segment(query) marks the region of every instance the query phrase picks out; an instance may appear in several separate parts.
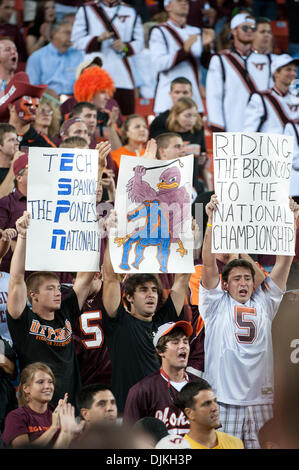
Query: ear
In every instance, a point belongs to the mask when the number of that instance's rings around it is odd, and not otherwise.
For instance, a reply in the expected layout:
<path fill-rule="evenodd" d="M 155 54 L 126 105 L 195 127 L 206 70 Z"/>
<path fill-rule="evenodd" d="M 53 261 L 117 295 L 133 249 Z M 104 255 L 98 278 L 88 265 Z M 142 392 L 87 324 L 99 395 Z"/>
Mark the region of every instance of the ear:
<path fill-rule="evenodd" d="M 33 300 L 36 300 L 37 301 L 36 297 L 37 293 L 32 291 L 29 291 L 29 295 L 33 302 Z"/>
<path fill-rule="evenodd" d="M 192 421 L 194 419 L 193 416 L 193 412 L 192 408 L 186 408 L 185 407 L 184 412 L 189 420 L 190 421 Z"/>
<path fill-rule="evenodd" d="M 88 421 L 88 418 L 89 410 L 85 408 L 81 408 L 80 411 L 81 417 L 85 420 L 83 421 Z"/>
<path fill-rule="evenodd" d="M 134 297 L 128 294 L 127 294 L 126 298 L 128 302 L 132 305 L 134 302 Z"/>
<path fill-rule="evenodd" d="M 228 283 L 224 281 L 223 282 L 222 284 L 223 290 L 227 291 L 228 289 Z"/>

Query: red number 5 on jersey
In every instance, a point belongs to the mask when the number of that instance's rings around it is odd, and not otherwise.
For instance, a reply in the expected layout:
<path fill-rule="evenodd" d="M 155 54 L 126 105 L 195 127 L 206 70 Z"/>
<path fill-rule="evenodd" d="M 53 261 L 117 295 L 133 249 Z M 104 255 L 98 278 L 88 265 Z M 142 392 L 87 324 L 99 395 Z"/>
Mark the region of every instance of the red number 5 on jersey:
<path fill-rule="evenodd" d="M 89 339 L 82 339 L 82 342 L 86 349 L 90 349 L 99 348 L 102 346 L 104 339 L 103 331 L 98 321 L 102 318 L 102 311 L 91 311 L 89 312 L 85 312 L 81 314 L 79 318 L 80 324 L 80 329 L 84 334 L 89 336 Z"/>
<path fill-rule="evenodd" d="M 256 317 L 256 312 L 255 308 L 252 308 L 239 305 L 235 305 L 234 310 L 234 319 L 235 323 L 240 331 L 241 332 L 235 333 L 236 338 L 239 343 L 252 344 L 255 340 L 257 336 L 257 327 L 252 317 Z"/>

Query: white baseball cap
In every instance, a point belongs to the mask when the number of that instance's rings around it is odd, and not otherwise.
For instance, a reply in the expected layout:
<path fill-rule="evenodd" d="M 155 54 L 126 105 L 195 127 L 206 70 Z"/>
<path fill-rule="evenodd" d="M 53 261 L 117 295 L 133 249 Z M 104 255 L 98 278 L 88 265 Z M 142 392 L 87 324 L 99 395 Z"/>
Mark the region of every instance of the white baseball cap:
<path fill-rule="evenodd" d="M 161 337 L 169 333 L 176 327 L 183 329 L 187 337 L 191 336 L 193 332 L 193 328 L 190 322 L 184 321 L 179 321 L 177 322 L 169 322 L 164 324 L 160 326 L 154 336 L 153 341 L 154 346 L 156 347 L 158 342 Z"/>
<path fill-rule="evenodd" d="M 279 68 L 287 65 L 293 62 L 297 65 L 299 65 L 299 60 L 298 58 L 294 58 L 291 56 L 287 54 L 283 54 L 274 56 L 271 66 L 271 70 L 272 74 L 273 75 L 275 71 Z"/>
<path fill-rule="evenodd" d="M 169 434 L 161 439 L 156 445 L 155 448 L 158 449 L 190 449 L 191 447 L 189 443 L 183 436 L 179 435 Z"/>
<path fill-rule="evenodd" d="M 241 13 L 236 15 L 232 18 L 232 19 L 230 23 L 230 28 L 231 30 L 241 25 L 241 24 L 248 23 L 255 25 L 256 23 L 254 19 L 247 13 Z"/>

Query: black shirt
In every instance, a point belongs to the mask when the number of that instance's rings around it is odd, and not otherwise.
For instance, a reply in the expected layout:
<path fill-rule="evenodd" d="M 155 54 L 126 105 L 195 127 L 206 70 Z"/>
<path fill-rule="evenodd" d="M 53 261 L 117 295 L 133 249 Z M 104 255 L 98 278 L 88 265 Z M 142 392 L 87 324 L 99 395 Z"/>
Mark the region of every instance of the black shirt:
<path fill-rule="evenodd" d="M 54 395 L 51 404 L 56 405 L 59 399 L 64 397 L 66 391 L 69 395 L 68 401 L 74 405 L 76 394 L 79 390 L 81 384 L 79 370 L 76 357 L 72 330 L 80 314 L 76 293 L 72 288 L 70 294 L 62 301 L 60 310 L 55 311 L 55 317 L 52 321 L 43 319 L 30 308 L 27 305 L 18 319 L 13 319 L 8 313 L 7 318 L 8 327 L 20 362 L 21 370 L 31 363 L 39 361 L 47 364 L 52 370 L 54 374 L 56 382 Z"/>
<path fill-rule="evenodd" d="M 116 399 L 119 412 L 123 411 L 128 391 L 136 383 L 148 375 L 159 369 L 159 364 L 153 343 L 153 334 L 162 324 L 172 321 L 176 322 L 183 319 L 183 309 L 179 317 L 178 317 L 170 295 L 167 300 L 155 314 L 150 322 L 138 319 L 125 310 L 122 304 L 119 307 L 115 318 L 110 318 L 103 308 L 103 329 L 112 365 L 112 389 Z"/>

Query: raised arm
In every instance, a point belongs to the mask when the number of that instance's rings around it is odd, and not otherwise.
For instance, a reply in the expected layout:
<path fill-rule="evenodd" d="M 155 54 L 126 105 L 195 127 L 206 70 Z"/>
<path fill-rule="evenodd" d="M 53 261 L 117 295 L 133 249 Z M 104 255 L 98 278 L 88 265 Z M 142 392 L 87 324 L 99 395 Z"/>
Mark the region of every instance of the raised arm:
<path fill-rule="evenodd" d="M 175 276 L 174 282 L 170 292 L 170 295 L 178 316 L 179 316 L 181 312 L 184 305 L 185 299 L 188 292 L 188 289 L 190 277 L 190 273 L 187 274 L 183 273 L 176 273 Z"/>
<path fill-rule="evenodd" d="M 216 208 L 217 201 L 217 197 L 214 193 L 211 197 L 210 202 L 206 206 L 206 211 L 208 219 L 202 250 L 202 258 L 203 264 L 201 280 L 203 286 L 208 290 L 216 288 L 219 282 L 219 273 L 216 260 L 216 254 L 211 252 L 212 238 L 212 233 L 213 213 Z"/>
<path fill-rule="evenodd" d="M 106 226 L 108 236 L 107 243 L 104 255 L 103 265 L 102 269 L 103 277 L 103 305 L 109 317 L 115 317 L 119 306 L 121 301 L 121 291 L 120 282 L 118 276 L 114 271 L 111 261 L 109 249 L 109 236 L 110 228 L 116 225 L 116 211 L 112 210 L 109 215 Z"/>
<path fill-rule="evenodd" d="M 281 290 L 285 290 L 287 281 L 289 274 L 290 268 L 293 260 L 293 256 L 277 255 L 275 264 L 271 272 L 270 276 L 273 281 Z M 296 234 L 296 224 L 299 213 L 299 205 L 289 196 L 289 205 L 294 215 L 294 229 Z"/>
<path fill-rule="evenodd" d="M 10 277 L 7 304 L 7 312 L 15 319 L 19 318 L 25 308 L 27 299 L 27 292 L 25 280 L 25 267 L 26 245 L 26 240 L 27 230 L 29 226 L 30 219 L 30 215 L 28 212 L 24 211 L 23 215 L 16 221 L 16 227 L 18 234 L 17 242 L 15 248 L 12 258 L 10 268 Z"/>

